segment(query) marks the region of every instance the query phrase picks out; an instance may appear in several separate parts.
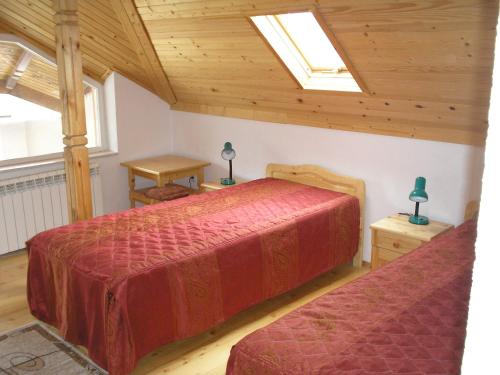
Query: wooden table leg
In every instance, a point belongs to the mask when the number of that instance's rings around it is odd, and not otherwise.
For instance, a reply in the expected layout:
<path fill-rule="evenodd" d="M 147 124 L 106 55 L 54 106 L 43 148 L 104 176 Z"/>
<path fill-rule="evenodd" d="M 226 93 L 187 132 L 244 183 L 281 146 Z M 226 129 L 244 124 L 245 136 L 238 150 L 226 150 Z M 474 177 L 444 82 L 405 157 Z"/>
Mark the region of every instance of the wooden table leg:
<path fill-rule="evenodd" d="M 197 175 L 196 173 L 198 189 L 199 190 L 201 191 L 202 187 L 201 186 L 204 182 L 204 170 L 205 169 L 201 168 L 197 170 Z"/>
<path fill-rule="evenodd" d="M 163 174 L 158 176 L 156 182 L 158 187 L 162 187 L 173 182 L 173 181 L 170 174 Z"/>
<path fill-rule="evenodd" d="M 132 199 L 132 194 L 135 190 L 135 176 L 132 169 L 130 168 L 128 168 L 128 176 L 129 190 L 130 208 L 135 208 L 135 201 L 136 200 Z"/>
<path fill-rule="evenodd" d="M 165 184 L 164 183 L 163 179 L 161 175 L 158 175 L 156 178 L 156 185 L 157 187 L 161 187 Z"/>

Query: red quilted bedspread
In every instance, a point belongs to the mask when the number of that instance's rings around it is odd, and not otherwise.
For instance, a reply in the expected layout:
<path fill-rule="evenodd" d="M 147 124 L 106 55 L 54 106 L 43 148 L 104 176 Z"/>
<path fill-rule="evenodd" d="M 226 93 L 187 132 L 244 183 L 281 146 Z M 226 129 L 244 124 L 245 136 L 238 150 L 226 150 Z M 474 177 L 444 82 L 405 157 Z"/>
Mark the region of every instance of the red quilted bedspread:
<path fill-rule="evenodd" d="M 411 375 L 459 375 L 465 337 L 472 269 L 474 258 L 475 221 L 467 223 L 390 264 L 356 281 L 325 295 L 244 338 L 232 349 L 226 374 L 265 375 L 275 374 L 390 375 L 400 374 Z"/>
<path fill-rule="evenodd" d="M 351 260 L 357 249 L 359 237 L 359 203 L 355 197 L 276 179 L 262 179 L 231 188 L 96 218 L 41 233 L 29 241 L 28 299 L 31 312 L 41 320 L 58 327 L 69 342 L 87 346 L 90 357 L 113 374 L 129 373 L 135 366 L 138 359 L 160 345 L 201 333 L 246 308 L 297 286 L 337 265 Z"/>

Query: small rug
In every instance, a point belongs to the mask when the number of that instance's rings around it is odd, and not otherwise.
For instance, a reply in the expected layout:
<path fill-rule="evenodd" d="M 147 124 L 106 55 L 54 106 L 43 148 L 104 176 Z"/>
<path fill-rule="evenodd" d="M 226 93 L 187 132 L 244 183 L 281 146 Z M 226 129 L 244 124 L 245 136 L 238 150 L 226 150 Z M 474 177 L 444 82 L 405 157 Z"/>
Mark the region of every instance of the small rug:
<path fill-rule="evenodd" d="M 49 375 L 62 374 L 67 375 L 80 374 L 104 375 L 108 373 L 99 367 L 74 347 L 47 329 L 41 324 L 37 322 L 31 324 L 0 335 L 0 374 L 11 375 L 22 375 L 26 374 Z"/>

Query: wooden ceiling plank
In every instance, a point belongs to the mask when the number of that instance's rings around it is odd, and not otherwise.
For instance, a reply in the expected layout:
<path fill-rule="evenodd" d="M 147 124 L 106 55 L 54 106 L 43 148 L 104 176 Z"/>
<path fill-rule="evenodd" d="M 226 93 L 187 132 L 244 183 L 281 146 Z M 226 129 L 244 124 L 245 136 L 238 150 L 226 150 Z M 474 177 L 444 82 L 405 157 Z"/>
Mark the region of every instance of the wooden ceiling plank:
<path fill-rule="evenodd" d="M 109 61 L 112 54 L 122 59 L 122 61 L 128 61 L 135 53 L 131 48 L 124 45 L 120 45 L 115 39 L 108 35 L 108 28 L 99 29 L 94 27 L 95 21 L 99 16 L 99 12 L 93 11 L 88 17 L 86 13 L 79 13 L 79 20 L 85 20 L 81 29 L 82 39 L 87 41 L 82 48 L 84 55 L 90 51 L 102 50 Z M 52 19 L 53 11 L 48 7 L 46 14 L 51 18 L 43 17 L 36 12 L 32 12 L 30 16 L 45 24 L 47 32 L 52 33 L 55 25 Z M 32 2 L 25 0 L 19 2 L 15 0 L 12 6 L 19 9 L 18 14 L 30 12 Z M 100 2 L 91 2 L 91 8 Z M 136 70 L 140 70 L 139 65 Z M 47 8 L 42 6 L 40 9 Z M 116 59 L 114 57 L 110 59 Z"/>
<path fill-rule="evenodd" d="M 407 127 L 396 125 L 359 125 L 359 122 L 351 125 L 347 125 L 342 121 L 331 120 L 324 116 L 313 116 L 301 112 L 277 111 L 273 108 L 262 110 L 233 106 L 215 106 L 203 104 L 204 105 L 183 102 L 179 102 L 172 106 L 173 110 L 201 113 L 262 121 L 301 125 L 305 124 L 310 126 L 324 128 L 386 135 L 421 139 L 437 141 L 476 145 L 480 146 L 484 145 L 484 132 L 466 131 L 453 129 L 429 128 Z"/>
<path fill-rule="evenodd" d="M 260 15 L 275 12 L 288 12 L 299 11 L 316 4 L 324 10 L 362 20 L 363 16 L 373 18 L 381 17 L 385 21 L 401 22 L 397 16 L 399 13 L 411 14 L 411 19 L 418 22 L 433 21 L 441 21 L 450 17 L 457 17 L 461 21 L 465 18 L 482 16 L 477 7 L 489 6 L 494 9 L 494 3 L 489 4 L 480 0 L 464 2 L 459 0 L 440 2 L 432 0 L 421 0 L 417 2 L 408 2 L 404 3 L 392 1 L 364 0 L 361 7 L 357 7 L 357 2 L 347 1 L 316 1 L 308 0 L 281 1 L 255 0 L 251 1 L 245 0 L 213 0 L 209 1 L 178 1 L 166 3 L 162 1 L 137 2 L 139 11 L 143 19 L 161 19 L 207 17 L 242 16 Z"/>
<path fill-rule="evenodd" d="M 341 102 L 332 100 L 326 105 L 319 105 L 315 102 L 309 102 L 305 99 L 300 99 L 301 101 L 270 100 L 266 98 L 261 100 L 242 96 L 236 97 L 223 93 L 219 93 L 216 95 L 207 95 L 206 91 L 202 90 L 197 94 L 183 90 L 178 90 L 179 101 L 183 101 L 201 104 L 224 105 L 246 105 L 256 109 L 264 107 L 273 107 L 279 110 L 297 110 L 311 114 L 324 113 L 355 116 L 359 120 L 363 120 L 368 117 L 375 117 L 381 119 L 382 122 L 390 122 L 399 124 L 412 122 L 416 124 L 425 123 L 431 123 L 435 126 L 477 129 L 481 129 L 485 130 L 487 126 L 487 109 L 480 113 L 475 111 L 471 112 L 461 108 L 452 111 L 447 108 L 440 111 L 426 110 L 419 107 L 408 107 L 405 112 L 399 108 L 389 109 L 377 109 L 362 105 L 357 106 L 351 105 L 343 107 Z"/>
<path fill-rule="evenodd" d="M 317 112 L 325 111 L 330 112 L 337 112 L 348 111 L 352 113 L 362 114 L 369 110 L 384 112 L 398 117 L 413 113 L 417 116 L 424 114 L 436 116 L 436 118 L 452 118 L 465 117 L 479 121 L 487 119 L 488 107 L 465 104 L 456 104 L 452 109 L 448 103 L 442 103 L 425 101 L 395 100 L 388 99 L 384 100 L 368 97 L 354 101 L 348 96 L 322 96 L 304 95 L 299 92 L 290 91 L 289 93 L 285 92 L 281 95 L 265 90 L 265 95 L 257 96 L 258 92 L 241 92 L 238 96 L 230 91 L 214 91 L 209 88 L 201 88 L 195 93 L 190 89 L 179 88 L 179 95 L 183 95 L 184 99 L 190 95 L 195 96 L 204 96 L 209 100 L 215 97 L 225 98 L 230 97 L 257 105 L 269 106 L 274 105 L 282 105 L 297 109 L 308 108 L 312 111 Z"/>
<path fill-rule="evenodd" d="M 37 24 L 31 21 L 24 16 L 20 15 L 16 12 L 17 10 L 10 9 L 7 2 L 0 7 L 0 18 L 5 18 L 10 21 L 11 25 L 15 26 L 19 30 L 23 30 L 23 32 L 29 35 L 36 34 L 38 38 L 38 36 L 42 36 L 54 42 L 55 39 L 53 34 Z"/>
<path fill-rule="evenodd" d="M 129 49 L 130 47 L 127 37 L 117 18 L 113 9 L 107 6 L 107 2 L 99 1 L 86 0 L 79 2 L 79 18 L 84 16 L 88 19 L 91 19 L 101 29 L 109 31 L 114 35 L 116 35 L 118 40 Z M 82 22 L 82 26 L 87 26 L 87 22 Z"/>
<path fill-rule="evenodd" d="M 346 125 L 350 124 L 371 122 L 379 125 L 389 123 L 395 126 L 435 127 L 453 129 L 484 131 L 487 127 L 487 110 L 485 115 L 480 117 L 462 113 L 462 117 L 451 114 L 438 115 L 433 113 L 422 114 L 422 111 L 418 112 L 413 108 L 408 113 L 378 110 L 374 110 L 365 108 L 342 108 L 341 110 L 335 109 L 335 113 L 331 111 L 332 106 L 327 107 L 304 103 L 299 104 L 280 102 L 273 102 L 267 101 L 263 102 L 226 96 L 211 96 L 208 98 L 202 93 L 194 95 L 179 90 L 178 95 L 179 101 L 184 102 L 222 106 L 226 105 L 242 107 L 250 107 L 256 110 L 268 110 L 272 108 L 281 111 L 300 111 L 305 114 L 307 113 L 313 116 L 321 114 L 333 118 L 342 119 Z"/>
<path fill-rule="evenodd" d="M 242 84 L 223 83 L 218 81 L 208 82 L 205 80 L 192 80 L 189 78 L 184 78 L 172 82 L 177 90 L 190 90 L 194 93 L 200 92 L 201 89 L 209 95 L 220 93 L 224 93 L 236 96 L 244 95 L 255 100 L 266 100 L 266 98 L 285 97 L 291 95 L 310 95 L 314 97 L 313 101 L 319 101 L 321 97 L 333 98 L 337 96 L 344 96 L 350 98 L 354 101 L 362 101 L 369 96 L 347 93 L 321 91 L 317 90 L 305 90 L 253 86 Z M 424 101 L 428 100 L 438 103 L 446 103 L 450 108 L 460 104 L 471 104 L 487 106 L 488 102 L 487 97 L 489 93 L 487 84 L 480 88 L 485 91 L 478 93 L 475 96 L 471 97 L 468 91 L 462 92 L 460 82 L 449 82 L 444 86 L 431 82 L 429 87 L 424 83 L 416 85 L 412 90 L 412 95 L 401 93 L 401 89 L 406 91 L 406 87 L 412 82 L 401 83 L 397 87 L 391 88 L 394 82 L 387 84 L 382 79 L 380 84 L 384 84 L 384 90 L 370 96 L 377 99 L 380 94 L 380 99 L 384 104 L 390 105 L 390 98 L 406 100 Z M 474 87 L 470 87 L 471 92 L 479 91 Z M 431 94 L 432 89 L 438 91 Z"/>
<path fill-rule="evenodd" d="M 19 81 L 19 83 L 59 99 L 59 94 L 57 72 L 57 66 L 50 64 L 45 61 L 35 57 L 32 61 L 29 67 Z"/>
<path fill-rule="evenodd" d="M 2 6 L 8 8 L 12 11 L 24 16 L 24 18 L 28 18 L 33 21 L 33 23 L 41 27 L 45 30 L 51 30 L 54 26 L 52 18 L 53 12 L 50 8 L 39 6 L 39 3 L 25 0 L 2 0 Z"/>
<path fill-rule="evenodd" d="M 139 15 L 137 13 L 133 0 L 112 0 L 113 7 L 133 47 L 135 47 L 137 55 L 149 74 L 150 82 L 155 89 L 156 93 L 170 104 L 176 103 L 175 94 L 171 87 L 165 72 L 159 60 L 155 50 Z"/>

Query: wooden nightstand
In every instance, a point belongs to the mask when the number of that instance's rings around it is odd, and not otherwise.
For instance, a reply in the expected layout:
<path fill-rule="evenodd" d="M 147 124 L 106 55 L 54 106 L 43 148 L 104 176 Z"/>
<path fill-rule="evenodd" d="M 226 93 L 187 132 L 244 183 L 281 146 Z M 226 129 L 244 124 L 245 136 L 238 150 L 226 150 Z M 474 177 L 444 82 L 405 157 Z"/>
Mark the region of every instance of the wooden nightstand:
<path fill-rule="evenodd" d="M 236 179 L 236 184 L 230 185 L 222 185 L 219 181 L 215 181 L 205 182 L 200 185 L 200 188 L 205 192 L 223 189 L 228 188 L 247 182 L 246 180 L 238 179 Z"/>
<path fill-rule="evenodd" d="M 430 220 L 429 225 L 415 225 L 408 222 L 408 216 L 402 215 L 393 215 L 378 221 L 370 226 L 371 230 L 372 245 L 371 268 L 373 270 L 411 251 L 425 243 L 453 228 L 453 225 Z"/>

